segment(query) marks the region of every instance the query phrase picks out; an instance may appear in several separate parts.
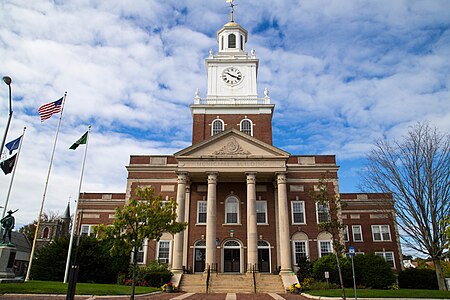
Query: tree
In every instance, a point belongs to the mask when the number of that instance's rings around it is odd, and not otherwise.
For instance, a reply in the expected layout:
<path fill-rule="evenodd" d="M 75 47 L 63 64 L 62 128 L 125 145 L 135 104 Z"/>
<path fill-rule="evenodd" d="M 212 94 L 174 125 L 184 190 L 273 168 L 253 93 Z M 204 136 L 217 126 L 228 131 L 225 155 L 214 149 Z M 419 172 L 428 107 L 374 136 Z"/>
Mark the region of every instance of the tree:
<path fill-rule="evenodd" d="M 319 223 L 319 227 L 325 231 L 329 232 L 332 236 L 332 245 L 336 260 L 338 273 L 342 292 L 342 298 L 345 300 L 346 298 L 344 284 L 339 256 L 343 249 L 340 239 L 344 226 L 338 214 L 342 206 L 339 195 L 334 192 L 334 188 L 332 184 L 329 187 L 330 173 L 324 173 L 320 178 L 318 187 L 318 191 L 312 191 L 310 194 L 311 198 L 315 201 L 328 212 L 328 218 L 327 218 Z"/>
<path fill-rule="evenodd" d="M 397 216 L 397 223 L 400 229 L 402 241 L 409 247 L 431 258 L 434 262 L 439 289 L 444 291 L 445 285 L 440 260 L 448 249 L 445 245 L 444 224 L 440 221 L 450 214 L 450 201 L 449 197 L 450 189 L 450 134 L 440 134 L 437 129 L 432 127 L 427 123 L 419 123 L 409 129 L 407 136 L 399 141 L 378 140 L 367 156 L 367 167 L 362 177 L 361 187 L 374 191 L 379 191 L 392 194 Z"/>
<path fill-rule="evenodd" d="M 111 256 L 108 250 L 111 246 L 112 240 L 104 240 L 100 241 L 95 238 L 84 236 L 81 239 L 78 253 L 79 271 L 78 281 L 83 282 L 108 283 L 115 283 L 117 279 L 117 274 L 121 272 L 127 272 L 129 265 L 129 253 L 121 253 L 118 255 Z M 63 281 L 69 241 L 69 237 L 62 237 L 56 239 L 37 250 L 34 262 L 33 263 L 31 273 L 33 280 Z"/>
<path fill-rule="evenodd" d="M 143 245 L 146 239 L 153 240 L 159 240 L 164 232 L 168 232 L 174 234 L 180 232 L 186 228 L 186 223 L 176 222 L 177 215 L 176 212 L 177 203 L 172 199 L 163 203 L 163 199 L 161 195 L 155 196 L 153 187 L 149 187 L 144 189 L 136 188 L 136 193 L 137 199 L 130 199 L 129 203 L 122 208 L 117 208 L 115 214 L 115 218 L 112 226 L 101 225 L 97 228 L 100 237 L 109 237 L 114 238 L 114 242 L 111 248 L 112 252 L 122 251 L 126 248 L 131 249 L 136 254 Z M 130 299 L 134 299 L 136 280 L 137 255 L 133 255 L 133 263 L 132 290 Z"/>

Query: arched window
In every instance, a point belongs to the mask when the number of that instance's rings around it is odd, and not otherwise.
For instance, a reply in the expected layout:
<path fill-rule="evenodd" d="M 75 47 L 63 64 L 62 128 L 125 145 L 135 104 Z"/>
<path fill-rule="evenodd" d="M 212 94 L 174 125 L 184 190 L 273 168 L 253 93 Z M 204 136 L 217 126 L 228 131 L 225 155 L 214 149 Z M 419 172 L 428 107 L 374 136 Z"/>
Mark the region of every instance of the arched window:
<path fill-rule="evenodd" d="M 241 34 L 240 39 L 240 48 L 243 52 L 244 48 L 243 46 L 244 46 L 243 36 Z"/>
<path fill-rule="evenodd" d="M 240 124 L 240 131 L 247 134 L 251 136 L 253 135 L 252 128 L 252 124 L 251 120 L 247 119 L 243 119 Z"/>
<path fill-rule="evenodd" d="M 45 227 L 42 234 L 42 238 L 44 239 L 48 239 L 49 237 L 49 228 L 47 227 Z"/>
<path fill-rule="evenodd" d="M 221 50 L 223 50 L 224 46 L 224 36 L 221 36 L 221 42 L 220 47 L 221 45 Z"/>
<path fill-rule="evenodd" d="M 221 119 L 217 119 L 212 122 L 212 135 L 215 135 L 223 131 L 224 129 L 224 123 Z"/>
<path fill-rule="evenodd" d="M 236 38 L 235 33 L 234 35 L 233 33 L 228 35 L 228 48 L 236 48 Z"/>
<path fill-rule="evenodd" d="M 228 224 L 238 224 L 239 216 L 239 202 L 237 198 L 233 196 L 229 196 L 231 197 L 228 197 L 225 203 L 225 210 L 226 216 L 225 223 Z"/>

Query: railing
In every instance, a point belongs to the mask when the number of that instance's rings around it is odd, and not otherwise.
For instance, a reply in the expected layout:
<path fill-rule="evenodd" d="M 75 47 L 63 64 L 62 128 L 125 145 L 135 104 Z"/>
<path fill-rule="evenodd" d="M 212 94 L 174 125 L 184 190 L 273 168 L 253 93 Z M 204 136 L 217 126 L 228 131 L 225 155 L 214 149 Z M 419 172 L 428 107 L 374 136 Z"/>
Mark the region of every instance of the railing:
<path fill-rule="evenodd" d="M 256 282 L 256 277 L 255 273 L 256 265 L 253 265 L 252 268 L 253 284 L 253 288 L 255 295 L 257 291 Z"/>
<path fill-rule="evenodd" d="M 202 98 L 196 97 L 194 100 L 194 104 L 242 104 L 260 105 L 263 104 L 270 104 L 270 97 L 258 98 L 206 98 Z"/>
<path fill-rule="evenodd" d="M 210 265 L 208 265 L 207 267 L 207 271 L 206 286 L 206 293 L 210 292 L 209 291 L 209 287 L 210 275 L 211 270 L 210 269 Z"/>

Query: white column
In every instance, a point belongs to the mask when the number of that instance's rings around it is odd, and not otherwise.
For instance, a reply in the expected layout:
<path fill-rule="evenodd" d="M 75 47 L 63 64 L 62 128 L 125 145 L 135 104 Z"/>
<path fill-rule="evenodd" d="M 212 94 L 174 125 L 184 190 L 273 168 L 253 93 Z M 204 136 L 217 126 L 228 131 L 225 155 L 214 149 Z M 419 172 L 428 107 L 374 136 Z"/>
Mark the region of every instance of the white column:
<path fill-rule="evenodd" d="M 208 173 L 207 209 L 206 239 L 206 254 L 205 263 L 206 271 L 208 266 L 212 272 L 216 272 L 216 193 L 217 177 L 218 173 Z"/>
<path fill-rule="evenodd" d="M 183 248 L 183 267 L 184 265 L 187 269 L 188 267 L 188 251 L 189 247 L 188 243 L 189 229 L 189 224 L 188 225 L 184 231 Z M 187 222 L 189 222 L 190 208 L 190 182 L 188 181 L 186 185 L 185 209 L 184 220 Z"/>
<path fill-rule="evenodd" d="M 185 203 L 186 191 L 187 173 L 182 172 L 178 174 L 177 200 L 176 198 L 177 206 L 177 217 L 176 222 L 184 222 L 185 216 Z M 184 272 L 183 271 L 182 263 L 183 259 L 183 251 L 184 231 L 181 232 L 174 235 L 173 252 L 172 272 L 175 274 Z"/>
<path fill-rule="evenodd" d="M 280 246 L 281 269 L 280 274 L 293 272 L 292 271 L 291 255 L 290 246 L 289 220 L 287 196 L 286 177 L 285 173 L 277 173 L 278 197 L 279 224 Z"/>
<path fill-rule="evenodd" d="M 247 272 L 251 272 L 254 267 L 257 272 L 258 264 L 258 260 L 257 237 L 257 228 L 256 205 L 256 186 L 255 188 L 256 180 L 256 173 L 246 173 L 247 183 L 247 255 L 248 260 L 247 267 Z"/>

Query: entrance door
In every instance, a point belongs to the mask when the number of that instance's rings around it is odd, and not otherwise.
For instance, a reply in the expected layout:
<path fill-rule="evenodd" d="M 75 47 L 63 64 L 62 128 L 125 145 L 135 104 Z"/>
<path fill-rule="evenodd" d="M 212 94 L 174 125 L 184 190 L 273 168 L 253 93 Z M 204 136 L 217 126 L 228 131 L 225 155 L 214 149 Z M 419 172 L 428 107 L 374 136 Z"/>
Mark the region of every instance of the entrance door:
<path fill-rule="evenodd" d="M 240 249 L 224 249 L 224 272 L 235 273 L 239 273 L 240 271 Z"/>
<path fill-rule="evenodd" d="M 270 264 L 269 249 L 258 249 L 258 266 L 259 272 L 265 273 L 269 273 L 270 271 Z"/>
<path fill-rule="evenodd" d="M 205 259 L 206 249 L 202 248 L 196 248 L 195 251 L 195 257 L 194 268 L 194 272 L 204 272 L 205 268 Z"/>

